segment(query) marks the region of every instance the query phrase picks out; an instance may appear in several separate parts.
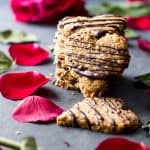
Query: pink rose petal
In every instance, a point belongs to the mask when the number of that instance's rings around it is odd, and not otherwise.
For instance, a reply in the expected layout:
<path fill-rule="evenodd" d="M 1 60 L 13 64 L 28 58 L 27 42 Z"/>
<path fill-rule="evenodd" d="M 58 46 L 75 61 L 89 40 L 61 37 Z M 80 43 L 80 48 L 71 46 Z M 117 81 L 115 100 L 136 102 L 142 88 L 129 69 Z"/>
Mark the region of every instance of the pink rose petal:
<path fill-rule="evenodd" d="M 49 78 L 40 73 L 36 71 L 30 71 L 26 72 L 23 72 L 9 73 L 2 76 L 1 75 L 0 82 L 0 91 L 3 96 L 7 98 L 15 100 L 25 98 L 25 97 L 30 95 L 36 91 L 39 88 L 45 84 L 49 81 Z"/>
<path fill-rule="evenodd" d="M 140 38 L 138 39 L 137 40 L 137 44 L 139 48 L 150 52 L 150 41 Z"/>
<path fill-rule="evenodd" d="M 150 147 L 147 146 L 142 143 L 134 142 L 124 138 L 116 137 L 118 138 L 109 138 L 105 140 L 99 144 L 98 145 L 95 149 L 96 150 L 150 150 Z"/>
<path fill-rule="evenodd" d="M 23 22 L 30 22 L 49 23 L 55 23 L 60 19 L 66 16 L 67 15 L 74 15 L 72 16 L 79 15 L 87 15 L 87 11 L 85 9 L 84 1 L 82 0 L 61 0 L 11 0 L 11 6 L 12 10 L 14 13 L 16 20 Z"/>
<path fill-rule="evenodd" d="M 149 0 L 125 0 L 129 3 L 137 3 L 138 2 L 144 4 L 149 4 L 150 2 Z"/>
<path fill-rule="evenodd" d="M 125 0 L 128 2 L 140 2 L 144 3 L 146 0 Z"/>
<path fill-rule="evenodd" d="M 63 112 L 63 109 L 58 106 L 51 101 L 46 98 L 38 96 L 29 96 L 27 97 L 19 103 L 19 104 L 14 110 L 12 113 L 12 117 L 16 120 L 20 122 L 41 122 L 46 123 L 50 122 L 55 121 L 57 116 Z"/>
<path fill-rule="evenodd" d="M 127 26 L 134 29 L 141 30 L 150 30 L 150 16 L 146 16 L 132 17 L 128 17 L 130 16 L 126 17 L 127 22 Z"/>
<path fill-rule="evenodd" d="M 150 96 L 150 89 L 146 90 L 144 92 L 148 95 Z"/>
<path fill-rule="evenodd" d="M 32 43 L 28 44 L 14 44 L 10 46 L 9 51 L 9 52 L 11 56 L 15 61 L 17 64 L 22 65 L 26 65 L 31 66 L 39 64 L 48 58 L 49 54 L 45 49 L 41 48 L 39 44 L 35 43 Z"/>

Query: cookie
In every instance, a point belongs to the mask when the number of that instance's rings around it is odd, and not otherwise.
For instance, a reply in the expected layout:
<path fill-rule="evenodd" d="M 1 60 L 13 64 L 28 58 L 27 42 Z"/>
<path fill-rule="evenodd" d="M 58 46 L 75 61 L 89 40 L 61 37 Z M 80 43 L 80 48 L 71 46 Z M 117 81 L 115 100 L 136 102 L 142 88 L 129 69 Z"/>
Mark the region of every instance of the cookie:
<path fill-rule="evenodd" d="M 130 60 L 126 38 L 124 36 L 124 30 L 126 27 L 126 22 L 124 18 L 112 15 L 100 15 L 102 16 L 97 16 L 89 18 L 90 17 L 80 17 L 82 16 L 74 17 L 67 17 L 63 19 L 59 22 L 57 26 L 58 30 L 55 37 L 55 47 L 54 51 L 55 57 L 56 71 L 55 75 L 56 79 L 56 85 L 63 88 L 70 89 L 80 90 L 84 97 L 91 97 L 103 94 L 111 82 L 119 78 L 122 74 L 125 68 L 127 68 Z"/>
<path fill-rule="evenodd" d="M 116 33 L 112 34 L 107 34 L 102 38 L 98 39 L 100 40 L 94 39 L 94 38 L 90 30 L 87 30 L 83 29 L 71 35 L 71 39 L 76 39 L 74 38 L 78 37 L 78 41 L 77 39 L 72 42 L 71 43 L 69 37 L 66 43 L 66 44 L 68 48 L 65 52 L 66 57 L 66 64 L 71 67 L 76 69 L 73 69 L 80 74 L 87 76 L 90 78 L 97 79 L 109 78 L 111 76 L 116 75 L 120 76 L 122 73 L 125 67 L 127 67 L 129 62 L 130 58 L 126 50 L 127 46 L 126 39 L 122 36 L 117 35 Z M 107 49 L 108 45 L 110 45 L 114 48 Z M 85 73 L 87 72 L 91 72 L 91 74 Z M 110 64 L 105 64 L 110 61 Z M 88 45 L 89 42 L 92 45 Z M 88 43 L 86 42 L 84 41 L 88 41 Z"/>
<path fill-rule="evenodd" d="M 121 99 L 109 97 L 103 97 L 99 98 L 96 97 L 92 98 L 87 98 L 82 101 L 77 103 L 72 107 L 57 117 L 57 124 L 61 126 L 64 126 L 77 127 L 89 129 L 93 131 L 108 133 L 126 133 L 131 132 L 135 130 L 140 126 L 140 122 L 138 118 L 134 112 L 129 109 L 125 107 Z"/>

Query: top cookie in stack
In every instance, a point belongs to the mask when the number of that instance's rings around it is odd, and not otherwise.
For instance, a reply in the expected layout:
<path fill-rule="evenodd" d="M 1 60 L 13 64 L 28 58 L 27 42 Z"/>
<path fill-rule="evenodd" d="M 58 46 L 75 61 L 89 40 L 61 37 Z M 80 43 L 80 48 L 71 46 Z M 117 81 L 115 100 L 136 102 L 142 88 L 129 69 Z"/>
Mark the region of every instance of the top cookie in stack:
<path fill-rule="evenodd" d="M 85 97 L 92 97 L 101 93 L 108 87 L 108 83 L 117 78 L 120 77 L 126 67 L 128 67 L 130 57 L 128 52 L 128 48 L 126 39 L 124 36 L 124 30 L 126 27 L 126 23 L 124 18 L 112 15 L 100 15 L 102 16 L 97 16 L 89 18 L 87 17 L 67 17 L 60 21 L 58 25 L 58 30 L 56 34 L 55 43 L 56 43 L 54 52 L 56 57 L 55 56 L 56 70 L 56 80 L 55 84 L 61 87 L 69 89 L 80 89 Z"/>

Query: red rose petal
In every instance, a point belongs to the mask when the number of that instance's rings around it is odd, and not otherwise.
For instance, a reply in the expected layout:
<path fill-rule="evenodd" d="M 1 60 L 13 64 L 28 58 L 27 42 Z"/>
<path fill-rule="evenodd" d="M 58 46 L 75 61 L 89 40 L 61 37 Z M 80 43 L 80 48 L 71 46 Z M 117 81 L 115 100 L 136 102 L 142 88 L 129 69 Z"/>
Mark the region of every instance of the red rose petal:
<path fill-rule="evenodd" d="M 26 97 L 33 93 L 39 88 L 45 84 L 49 81 L 49 78 L 46 77 L 42 74 L 36 71 L 28 71 L 30 72 L 25 72 L 9 73 L 2 76 L 1 75 L 0 82 L 0 91 L 3 96 L 7 98 L 16 100 L 17 99 L 21 99 Z"/>
<path fill-rule="evenodd" d="M 28 44 L 14 44 L 10 46 L 9 51 L 9 52 L 11 56 L 16 62 L 17 64 L 22 65 L 26 65 L 31 66 L 39 64 L 48 58 L 49 54 L 45 49 L 41 48 L 39 44 L 35 43 L 32 43 Z"/>
<path fill-rule="evenodd" d="M 148 95 L 150 96 L 150 89 L 146 90 L 144 92 Z"/>
<path fill-rule="evenodd" d="M 146 4 L 148 4 L 149 6 L 150 2 L 149 0 L 125 0 L 129 3 L 138 3 L 136 2 L 144 4 L 148 5 Z"/>
<path fill-rule="evenodd" d="M 150 150 L 150 148 L 145 145 L 142 143 L 140 143 L 134 142 L 124 138 L 109 138 L 105 140 L 98 145 L 95 149 L 96 150 Z"/>
<path fill-rule="evenodd" d="M 31 22 L 50 23 L 55 23 L 60 19 L 66 16 L 67 15 L 87 15 L 87 11 L 85 9 L 83 0 L 60 0 L 42 0 L 38 1 L 34 0 L 11 0 L 11 7 L 15 15 L 16 19 L 17 20 L 23 22 Z M 78 6 L 80 7 L 77 7 Z"/>
<path fill-rule="evenodd" d="M 141 30 L 150 30 L 150 16 L 142 16 L 138 17 L 126 17 L 127 21 L 127 26 L 134 29 Z"/>
<path fill-rule="evenodd" d="M 146 3 L 146 0 L 125 0 L 128 2 L 137 2 Z"/>
<path fill-rule="evenodd" d="M 138 47 L 144 50 L 149 51 L 150 51 L 150 41 L 143 39 L 139 38 L 138 40 L 137 38 L 137 43 Z"/>
<path fill-rule="evenodd" d="M 12 117 L 16 120 L 20 122 L 44 122 L 44 123 L 48 122 L 55 121 L 57 116 L 63 112 L 63 109 L 58 106 L 51 101 L 43 97 L 37 96 L 28 96 L 22 101 L 20 103 L 15 109 L 12 114 Z"/>

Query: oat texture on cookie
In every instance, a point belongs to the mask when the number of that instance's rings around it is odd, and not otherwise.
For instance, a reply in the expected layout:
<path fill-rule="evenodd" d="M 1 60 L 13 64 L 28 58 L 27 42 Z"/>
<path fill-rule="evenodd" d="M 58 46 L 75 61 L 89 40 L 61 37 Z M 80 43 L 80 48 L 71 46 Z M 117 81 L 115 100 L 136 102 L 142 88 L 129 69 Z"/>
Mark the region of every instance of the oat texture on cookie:
<path fill-rule="evenodd" d="M 140 126 L 140 122 L 138 118 L 134 112 L 127 108 L 125 108 L 123 103 L 121 99 L 117 98 L 107 97 L 103 98 L 105 97 L 97 98 L 99 97 L 96 97 L 92 98 L 86 98 L 82 101 L 77 103 L 57 117 L 57 124 L 63 126 L 78 127 L 92 130 L 93 131 L 108 133 L 126 133 L 131 132 L 135 130 Z"/>
<path fill-rule="evenodd" d="M 109 83 L 113 82 L 121 76 L 125 68 L 127 68 L 129 63 L 130 57 L 128 52 L 128 48 L 126 39 L 124 36 L 124 30 L 126 27 L 126 23 L 124 18 L 112 15 L 99 15 L 101 16 L 90 17 L 92 18 L 77 16 L 79 17 L 67 17 L 58 22 L 57 30 L 55 37 L 55 49 L 54 49 L 56 69 L 55 74 L 56 80 L 55 84 L 60 87 L 68 89 L 80 90 L 84 97 L 92 97 L 103 94 L 103 92 L 109 87 Z"/>

